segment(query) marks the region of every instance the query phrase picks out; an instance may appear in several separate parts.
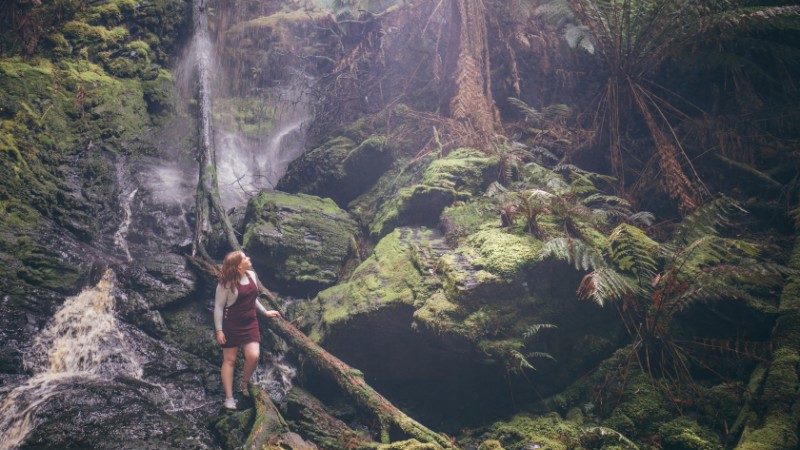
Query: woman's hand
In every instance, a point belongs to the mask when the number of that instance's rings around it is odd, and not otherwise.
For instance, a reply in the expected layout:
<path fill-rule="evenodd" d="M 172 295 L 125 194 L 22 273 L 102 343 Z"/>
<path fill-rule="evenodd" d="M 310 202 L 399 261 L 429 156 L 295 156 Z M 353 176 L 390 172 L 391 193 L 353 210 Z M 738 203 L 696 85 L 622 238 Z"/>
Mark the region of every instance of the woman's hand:
<path fill-rule="evenodd" d="M 264 313 L 265 317 L 272 318 L 281 316 L 280 312 L 276 310 L 269 310 Z"/>
<path fill-rule="evenodd" d="M 222 345 L 226 343 L 226 338 L 223 331 L 221 330 L 217 330 L 216 333 L 216 339 L 219 344 Z"/>

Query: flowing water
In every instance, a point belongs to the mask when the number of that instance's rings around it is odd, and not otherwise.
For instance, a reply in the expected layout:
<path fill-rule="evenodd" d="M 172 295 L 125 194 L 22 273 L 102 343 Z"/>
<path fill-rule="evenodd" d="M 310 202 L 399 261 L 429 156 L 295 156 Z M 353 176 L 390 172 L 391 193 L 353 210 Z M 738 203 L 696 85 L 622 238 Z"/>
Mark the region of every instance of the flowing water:
<path fill-rule="evenodd" d="M 13 389 L 0 404 L 0 450 L 15 448 L 21 443 L 36 423 L 35 412 L 40 405 L 59 394 L 61 388 L 80 379 L 110 379 L 116 376 L 128 376 L 141 379 L 142 369 L 136 355 L 128 345 L 128 341 L 119 328 L 114 312 L 114 298 L 112 294 L 114 283 L 114 273 L 108 269 L 97 284 L 66 300 L 46 327 L 35 338 L 31 348 L 24 356 L 24 366 L 35 374 L 24 384 Z"/>
<path fill-rule="evenodd" d="M 114 235 L 114 242 L 117 248 L 123 251 L 127 262 L 133 261 L 132 260 L 127 239 L 128 230 L 130 226 L 132 216 L 131 207 L 131 203 L 139 188 L 129 188 L 125 182 L 123 163 L 117 163 L 117 178 L 121 189 L 120 200 L 120 205 L 123 210 L 123 219 L 121 224 Z"/>
<path fill-rule="evenodd" d="M 230 79 L 242 76 L 221 62 L 225 54 L 238 45 L 237 39 L 218 40 L 216 46 L 210 33 L 207 13 L 208 1 L 198 0 L 194 4 L 195 32 L 175 71 L 176 84 L 179 92 L 187 103 L 196 98 L 199 138 L 204 145 L 210 145 L 216 158 L 218 179 L 222 203 L 227 208 L 242 206 L 261 189 L 272 189 L 286 170 L 290 162 L 298 157 L 304 150 L 306 126 L 309 120 L 309 98 L 307 84 L 313 79 L 301 73 L 293 73 L 289 82 L 269 87 L 261 86 L 231 87 Z M 220 3 L 214 7 L 236 10 L 236 5 Z M 235 16 L 236 11 L 228 11 Z"/>

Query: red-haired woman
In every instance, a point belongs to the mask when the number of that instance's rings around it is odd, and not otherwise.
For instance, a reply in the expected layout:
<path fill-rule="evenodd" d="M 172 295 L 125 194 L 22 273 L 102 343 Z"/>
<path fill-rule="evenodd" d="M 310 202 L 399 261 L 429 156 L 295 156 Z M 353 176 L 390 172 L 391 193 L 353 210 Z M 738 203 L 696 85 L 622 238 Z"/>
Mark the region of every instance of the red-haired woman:
<path fill-rule="evenodd" d="M 267 317 L 275 317 L 280 315 L 279 311 L 265 309 L 258 300 L 258 280 L 249 258 L 242 251 L 233 251 L 226 255 L 219 271 L 215 297 L 214 320 L 217 341 L 222 348 L 223 358 L 221 369 L 221 378 L 226 397 L 224 407 L 228 409 L 236 409 L 236 402 L 233 396 L 233 373 L 239 346 L 244 349 L 245 363 L 240 388 L 244 396 L 248 396 L 247 385 L 258 361 L 260 346 L 260 336 L 257 312 Z"/>

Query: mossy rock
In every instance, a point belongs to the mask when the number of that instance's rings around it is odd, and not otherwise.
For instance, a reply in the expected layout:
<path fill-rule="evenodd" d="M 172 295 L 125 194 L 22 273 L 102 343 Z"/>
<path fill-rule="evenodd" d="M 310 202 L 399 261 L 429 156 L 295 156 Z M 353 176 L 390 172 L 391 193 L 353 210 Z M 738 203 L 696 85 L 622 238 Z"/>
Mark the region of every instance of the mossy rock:
<path fill-rule="evenodd" d="M 431 226 L 437 224 L 443 209 L 456 201 L 466 200 L 483 191 L 498 175 L 499 161 L 497 157 L 488 156 L 476 149 L 463 148 L 453 151 L 446 157 L 432 161 L 423 173 L 419 183 L 402 188 L 389 200 L 381 205 L 370 226 L 370 233 L 374 236 L 382 236 L 398 226 L 413 225 L 424 225 Z"/>
<path fill-rule="evenodd" d="M 580 440 L 582 429 L 579 424 L 562 419 L 558 414 L 552 413 L 544 416 L 537 416 L 526 414 L 517 414 L 507 421 L 494 423 L 483 437 L 488 440 L 499 442 L 505 450 L 520 450 L 532 448 L 555 450 L 564 450 L 582 448 Z"/>
<path fill-rule="evenodd" d="M 630 377 L 624 391 L 622 402 L 614 409 L 610 417 L 604 421 L 604 425 L 619 431 L 628 436 L 646 436 L 656 434 L 659 426 L 673 417 L 672 408 L 667 400 L 657 387 L 652 384 L 644 374 L 637 374 Z"/>
<path fill-rule="evenodd" d="M 368 190 L 391 165 L 393 161 L 393 148 L 385 136 L 375 135 L 357 143 L 347 137 L 341 136 L 330 139 L 322 145 L 305 153 L 290 164 L 284 177 L 279 181 L 277 188 L 286 191 L 328 196 L 343 206 Z"/>
<path fill-rule="evenodd" d="M 702 427 L 694 420 L 687 417 L 680 417 L 664 424 L 659 427 L 659 434 L 661 441 L 663 447 L 676 450 L 720 450 L 723 448 L 717 436 L 709 430 Z"/>
<path fill-rule="evenodd" d="M 414 254 L 429 241 L 436 238 L 435 231 L 424 229 L 399 228 L 382 239 L 376 246 L 372 255 L 358 266 L 347 281 L 320 292 L 315 299 L 304 306 L 298 314 L 304 315 L 311 330 L 310 337 L 315 340 L 320 341 L 330 328 L 347 321 L 358 315 L 370 313 L 393 304 L 403 304 L 415 307 L 420 307 L 436 288 L 436 279 L 429 274 L 423 273 L 415 263 Z"/>
<path fill-rule="evenodd" d="M 414 439 L 408 439 L 410 440 L 398 441 L 387 444 L 381 444 L 374 447 L 377 450 L 436 450 L 441 449 L 441 446 L 431 443 L 424 443 Z"/>
<path fill-rule="evenodd" d="M 304 194 L 289 194 L 277 191 L 263 191 L 249 201 L 245 215 L 245 229 L 243 241 L 243 248 L 251 258 L 255 269 L 262 279 L 271 283 L 276 290 L 299 295 L 314 295 L 316 291 L 337 282 L 343 265 L 350 254 L 357 229 L 355 222 L 331 200 Z"/>
<path fill-rule="evenodd" d="M 357 432 L 350 428 L 343 422 L 332 415 L 320 401 L 304 390 L 295 386 L 288 393 L 282 406 L 283 414 L 291 429 L 296 430 L 312 442 L 324 449 L 347 448 L 359 443 L 363 444 L 372 441 L 366 432 Z"/>
<path fill-rule="evenodd" d="M 227 413 L 221 416 L 213 425 L 213 429 L 217 435 L 219 440 L 224 444 L 225 448 L 242 448 L 246 442 L 255 416 L 255 411 L 253 407 L 245 410 Z"/>
<path fill-rule="evenodd" d="M 439 262 L 438 270 L 443 276 L 445 290 L 450 298 L 457 298 L 462 302 L 479 303 L 494 302 L 500 299 L 522 295 L 525 291 L 524 280 L 529 270 L 540 262 L 538 256 L 542 243 L 530 235 L 513 233 L 503 229 L 487 227 L 464 238 L 463 243 L 452 252 L 443 256 Z"/>

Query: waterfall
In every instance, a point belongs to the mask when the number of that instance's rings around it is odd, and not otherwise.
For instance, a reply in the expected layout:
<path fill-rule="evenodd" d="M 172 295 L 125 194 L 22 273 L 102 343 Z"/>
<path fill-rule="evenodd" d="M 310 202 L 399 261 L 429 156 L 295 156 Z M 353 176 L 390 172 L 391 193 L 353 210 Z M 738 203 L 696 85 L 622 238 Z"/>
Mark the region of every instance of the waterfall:
<path fill-rule="evenodd" d="M 267 391 L 272 399 L 277 402 L 281 402 L 292 387 L 292 380 L 296 374 L 296 370 L 286 359 L 285 353 L 281 352 L 275 355 L 269 353 L 262 357 L 251 378 L 252 382 Z"/>
<path fill-rule="evenodd" d="M 117 163 L 117 177 L 121 192 L 120 195 L 120 202 L 123 212 L 123 219 L 121 224 L 114 236 L 114 242 L 116 247 L 123 251 L 127 261 L 131 263 L 132 259 L 127 241 L 127 236 L 132 217 L 131 208 L 131 203 L 139 188 L 134 188 L 127 193 L 123 167 L 123 163 Z"/>
<path fill-rule="evenodd" d="M 291 162 L 305 150 L 305 134 L 309 118 L 309 95 L 307 85 L 314 79 L 287 66 L 288 81 L 265 87 L 235 71 L 225 56 L 236 49 L 239 42 L 233 37 L 215 45 L 206 9 L 213 4 L 217 15 L 235 14 L 237 6 L 231 3 L 196 0 L 194 4 L 194 34 L 175 71 L 175 81 L 186 104 L 196 99 L 199 145 L 211 150 L 211 156 L 216 160 L 220 197 L 225 209 L 244 206 L 249 198 L 262 189 L 273 189 Z M 230 87 L 233 78 L 248 87 Z"/>
<path fill-rule="evenodd" d="M 249 105 L 253 109 L 249 92 L 230 92 L 222 87 L 222 80 L 228 80 L 235 75 L 221 62 L 223 49 L 213 44 L 209 31 L 208 0 L 194 0 L 194 36 L 176 70 L 176 83 L 187 104 L 194 98 L 197 103 L 199 144 L 216 161 L 221 200 L 226 209 L 234 206 L 241 207 L 260 189 L 273 188 L 292 160 L 301 154 L 304 149 L 305 126 L 308 120 L 307 101 L 305 91 L 294 84 L 276 89 L 271 102 L 263 98 L 254 99 L 259 113 L 254 118 L 261 120 L 253 131 L 225 115 L 225 106 L 230 109 L 228 116 L 235 116 Z M 296 370 L 286 361 L 283 352 L 263 358 L 252 380 L 268 391 L 273 398 L 282 399 L 291 387 Z M 236 4 L 217 2 L 214 6 L 220 8 L 236 8 Z M 295 83 L 301 82 L 305 77 L 295 76 Z M 265 113 L 267 106 L 271 114 Z"/>
<path fill-rule="evenodd" d="M 70 384 L 76 379 L 110 379 L 116 376 L 129 376 L 141 379 L 142 369 L 137 358 L 120 329 L 114 313 L 114 299 L 112 292 L 114 285 L 114 274 L 109 268 L 97 284 L 66 300 L 45 328 L 34 338 L 32 348 L 23 356 L 26 369 L 33 371 L 34 375 L 26 383 L 11 390 L 0 405 L 0 435 L 4 436 L 0 444 L 0 450 L 5 450 L 17 447 L 35 425 L 35 412 L 40 405 L 59 393 L 59 388 Z"/>

